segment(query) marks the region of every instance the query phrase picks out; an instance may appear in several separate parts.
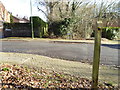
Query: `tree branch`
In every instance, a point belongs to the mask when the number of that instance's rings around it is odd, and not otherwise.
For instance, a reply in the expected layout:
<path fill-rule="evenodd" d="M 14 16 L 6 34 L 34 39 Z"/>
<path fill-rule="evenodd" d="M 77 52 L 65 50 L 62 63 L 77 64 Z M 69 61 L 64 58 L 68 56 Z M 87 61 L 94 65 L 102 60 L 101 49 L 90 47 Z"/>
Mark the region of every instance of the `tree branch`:
<path fill-rule="evenodd" d="M 48 19 L 49 19 L 48 14 L 44 13 L 46 12 L 44 11 L 37 6 L 39 12 L 40 10 L 47 18 Z"/>

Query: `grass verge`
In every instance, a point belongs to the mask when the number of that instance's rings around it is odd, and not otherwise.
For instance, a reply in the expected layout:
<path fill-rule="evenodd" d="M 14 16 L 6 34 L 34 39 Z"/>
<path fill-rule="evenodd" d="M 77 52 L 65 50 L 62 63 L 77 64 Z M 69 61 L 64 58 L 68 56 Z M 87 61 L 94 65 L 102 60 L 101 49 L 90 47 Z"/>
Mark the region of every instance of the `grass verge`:
<path fill-rule="evenodd" d="M 44 56 L 28 54 L 14 53 L 6 53 L 0 52 L 0 63 L 6 63 L 17 64 L 21 65 L 34 67 L 38 68 L 42 68 L 41 67 L 46 69 L 51 70 L 58 72 L 64 72 L 65 74 L 69 74 L 75 76 L 80 76 L 82 78 L 87 78 L 91 80 L 92 70 L 92 65 L 85 63 L 78 62 L 72 61 L 63 60 L 59 59 L 51 58 Z M 118 69 L 113 67 L 105 66 L 100 66 L 100 69 L 99 82 L 104 83 L 104 82 L 113 84 L 113 85 L 117 86 L 118 84 Z"/>

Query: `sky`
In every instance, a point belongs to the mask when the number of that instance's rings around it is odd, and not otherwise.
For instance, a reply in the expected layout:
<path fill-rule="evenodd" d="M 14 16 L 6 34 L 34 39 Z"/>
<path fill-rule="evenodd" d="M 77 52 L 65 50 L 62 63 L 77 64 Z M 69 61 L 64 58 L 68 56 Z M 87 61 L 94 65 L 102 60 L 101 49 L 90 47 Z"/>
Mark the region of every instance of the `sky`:
<path fill-rule="evenodd" d="M 13 12 L 11 13 L 15 16 L 18 14 L 19 17 L 22 17 L 27 16 L 27 17 L 31 16 L 30 4 L 30 0 L 0 0 L 8 11 L 11 12 Z M 36 0 L 31 0 L 32 2 L 32 10 L 33 8 L 32 13 L 33 16 L 38 16 L 44 20 L 45 21 L 46 20 L 44 14 L 42 12 L 38 12 L 38 9 L 36 7 L 34 1 Z M 108 2 L 114 1 L 116 0 L 105 0 Z M 95 1 L 99 1 L 99 2 L 102 0 L 93 0 Z"/>
<path fill-rule="evenodd" d="M 30 17 L 31 15 L 30 2 L 30 0 L 0 0 L 3 4 L 7 10 L 7 11 L 12 12 L 12 13 L 14 16 L 18 15 L 20 17 L 24 17 L 25 16 Z M 38 12 L 38 10 L 35 5 L 35 3 L 32 3 L 32 15 L 34 16 L 38 16 L 42 18 L 44 20 L 46 20 L 44 14 L 40 12 Z M 36 0 L 31 0 L 32 2 Z"/>

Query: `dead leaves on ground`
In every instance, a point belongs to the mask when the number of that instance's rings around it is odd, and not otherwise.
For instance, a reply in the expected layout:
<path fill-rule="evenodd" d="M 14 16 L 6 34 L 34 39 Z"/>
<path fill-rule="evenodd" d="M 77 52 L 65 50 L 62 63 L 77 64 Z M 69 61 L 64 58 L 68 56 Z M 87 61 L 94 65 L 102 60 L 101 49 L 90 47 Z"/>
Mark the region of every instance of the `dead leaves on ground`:
<path fill-rule="evenodd" d="M 35 88 L 39 89 L 44 88 L 44 89 L 49 88 L 53 89 L 58 88 L 64 89 L 73 88 L 71 89 L 78 88 L 76 89 L 80 88 L 90 90 L 91 88 L 91 81 L 85 78 L 82 78 L 74 76 L 68 75 L 63 73 L 59 73 L 54 71 L 52 71 L 45 69 L 39 68 L 41 69 L 37 69 L 31 68 L 30 70 L 30 68 L 17 65 L 3 64 L 1 64 L 0 67 L 0 75 L 2 76 L 1 78 L 2 84 L 2 88 L 10 88 L 14 89 L 13 88 L 21 89 L 25 88 L 23 89 L 29 89 L 27 90 Z M 104 90 L 105 88 L 109 90 L 113 90 L 114 87 L 110 85 L 110 86 L 103 85 L 99 85 L 99 89 L 100 88 Z"/>

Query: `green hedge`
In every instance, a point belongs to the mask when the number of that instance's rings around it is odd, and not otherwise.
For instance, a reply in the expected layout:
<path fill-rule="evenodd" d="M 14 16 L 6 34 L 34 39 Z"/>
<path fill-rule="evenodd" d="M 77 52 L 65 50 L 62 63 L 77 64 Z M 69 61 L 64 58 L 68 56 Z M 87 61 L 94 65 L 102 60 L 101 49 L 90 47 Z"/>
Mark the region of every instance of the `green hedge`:
<path fill-rule="evenodd" d="M 120 27 L 101 27 L 103 28 L 99 27 L 98 28 L 98 29 L 102 29 L 102 38 L 106 38 L 111 40 L 115 39 L 119 39 L 120 37 Z M 94 31 L 91 36 L 94 37 Z"/>
<path fill-rule="evenodd" d="M 102 30 L 102 37 L 104 38 L 111 39 L 109 40 L 120 38 L 120 34 L 119 36 L 120 32 L 120 27 L 105 27 L 101 28 Z"/>
<path fill-rule="evenodd" d="M 37 16 L 34 16 L 30 17 L 30 23 L 32 19 L 33 25 L 34 36 L 39 37 L 47 37 L 47 33 L 48 33 L 47 29 L 48 27 L 47 23 L 42 20 L 42 19 Z"/>

